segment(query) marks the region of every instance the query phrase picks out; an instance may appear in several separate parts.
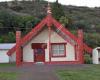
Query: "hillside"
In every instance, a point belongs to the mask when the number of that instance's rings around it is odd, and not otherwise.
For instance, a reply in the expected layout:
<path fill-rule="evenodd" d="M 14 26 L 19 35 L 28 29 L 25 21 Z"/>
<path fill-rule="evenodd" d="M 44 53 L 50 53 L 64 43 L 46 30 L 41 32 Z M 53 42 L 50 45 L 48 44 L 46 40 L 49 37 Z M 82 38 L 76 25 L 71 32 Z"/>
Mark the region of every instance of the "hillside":
<path fill-rule="evenodd" d="M 23 2 L 22 0 L 22 2 L 18 2 L 17 7 L 16 4 L 13 2 L 1 2 L 0 5 L 0 10 L 4 10 L 2 9 L 9 11 L 10 13 L 14 13 L 20 15 L 31 15 L 36 17 L 45 16 L 46 14 L 46 12 L 47 2 L 43 0 L 36 0 L 34 1 L 30 2 L 32 1 L 27 1 Z M 68 5 L 69 6 L 62 5 L 65 13 L 68 17 L 70 17 L 74 20 L 76 21 L 79 20 L 77 21 L 82 20 L 86 20 L 86 22 L 88 22 L 92 24 L 96 24 L 100 23 L 100 14 L 99 16 L 100 12 L 100 8 L 94 8 L 84 7 L 80 7 Z M 53 4 L 52 2 L 51 5 Z"/>
<path fill-rule="evenodd" d="M 0 21 L 0 34 L 5 34 L 5 37 L 7 33 L 8 35 L 9 30 L 11 33 L 14 29 L 13 30 L 8 27 L 14 27 L 22 25 L 22 24 L 15 24 L 17 23 L 12 21 L 14 21 L 11 17 L 9 20 L 6 20 L 10 17 L 8 16 L 7 16 L 8 14 L 13 15 L 17 15 L 15 16 L 13 17 L 17 18 L 16 16 L 29 16 L 33 16 L 34 19 L 33 21 L 33 19 L 29 17 L 28 18 L 27 20 L 32 20 L 35 26 L 46 14 L 47 2 L 43 0 L 35 0 L 31 1 L 22 1 L 15 3 L 17 2 L 0 2 L 0 13 L 1 11 Z M 68 5 L 67 6 L 63 5 L 62 6 L 64 10 L 65 15 L 69 18 L 71 19 L 72 23 L 72 30 L 70 31 L 74 32 L 74 29 L 77 29 L 73 27 L 82 26 L 83 26 L 83 28 L 85 32 L 86 37 L 85 41 L 91 46 L 96 47 L 94 46 L 99 46 L 100 44 L 100 36 L 99 39 L 94 38 L 99 36 L 98 35 L 100 34 L 100 8 L 94 8 L 84 7 L 80 7 Z M 6 11 L 6 17 L 4 18 L 6 18 L 3 23 L 7 23 L 8 22 L 8 24 L 7 25 L 5 25 L 1 24 L 2 22 L 2 18 L 1 16 L 5 14 L 3 14 L 1 13 L 5 13 Z M 3 41 L 4 42 L 15 42 L 13 41 L 5 41 L 7 40 Z M 88 41 L 89 37 L 91 40 L 92 41 Z M 55 3 L 51 3 L 51 7 L 53 4 Z M 28 26 L 30 25 L 34 25 L 32 24 L 28 24 Z M 94 33 L 92 36 L 91 32 Z M 37 20 L 36 23 L 34 20 Z M 15 21 L 17 21 L 21 19 L 19 19 Z M 8 25 L 9 23 L 10 23 L 12 24 Z M 93 43 L 93 45 L 90 44 Z M 23 28 L 22 26 L 20 27 Z M 5 31 L 6 28 L 6 33 Z M 23 20 L 25 20 L 24 18 Z M 1 41 L 2 43 L 2 40 Z M 94 41 L 96 42 L 93 42 Z"/>
<path fill-rule="evenodd" d="M 47 2 L 43 0 L 36 0 L 34 1 L 27 1 L 23 2 L 22 0 L 22 2 L 18 2 L 17 5 L 13 2 L 1 2 L 0 5 L 0 11 L 2 10 L 6 10 L 11 13 L 19 15 L 31 15 L 38 18 L 42 16 L 45 16 L 46 14 L 46 12 Z M 74 6 L 68 5 L 69 6 L 62 5 L 64 10 L 65 14 L 69 17 L 74 21 L 76 22 L 78 21 L 82 23 L 83 22 L 88 23 L 92 25 L 92 24 L 95 25 L 99 25 L 100 21 L 100 8 L 95 8 L 81 7 Z M 51 5 L 53 4 L 52 2 Z"/>

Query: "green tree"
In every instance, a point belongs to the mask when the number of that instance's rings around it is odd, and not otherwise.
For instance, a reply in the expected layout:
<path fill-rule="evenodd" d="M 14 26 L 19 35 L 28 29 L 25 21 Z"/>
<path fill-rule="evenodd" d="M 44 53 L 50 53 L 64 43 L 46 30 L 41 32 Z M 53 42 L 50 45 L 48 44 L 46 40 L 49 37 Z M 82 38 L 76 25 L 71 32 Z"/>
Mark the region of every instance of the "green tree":
<path fill-rule="evenodd" d="M 15 34 L 13 32 L 9 32 L 8 35 L 8 42 L 12 43 L 15 42 Z"/>
<path fill-rule="evenodd" d="M 65 15 L 61 4 L 60 3 L 59 4 L 57 0 L 52 6 L 52 13 L 55 18 L 55 19 L 59 20 L 61 17 Z"/>
<path fill-rule="evenodd" d="M 72 23 L 72 19 L 66 16 L 68 15 L 65 15 L 65 16 L 61 16 L 60 20 L 58 21 L 62 22 L 60 23 L 64 25 L 63 26 L 70 29 L 71 28 L 72 29 L 71 27 L 73 26 L 70 27 L 70 26 Z"/>
<path fill-rule="evenodd" d="M 0 36 L 0 43 L 3 43 L 4 41 L 2 36 Z"/>

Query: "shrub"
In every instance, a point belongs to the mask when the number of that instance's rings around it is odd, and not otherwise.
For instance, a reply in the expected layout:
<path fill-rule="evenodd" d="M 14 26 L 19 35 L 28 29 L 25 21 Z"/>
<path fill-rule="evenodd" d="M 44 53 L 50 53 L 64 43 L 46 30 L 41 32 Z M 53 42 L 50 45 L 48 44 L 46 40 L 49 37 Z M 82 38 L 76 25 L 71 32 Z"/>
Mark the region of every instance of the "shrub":
<path fill-rule="evenodd" d="M 84 56 L 85 62 L 85 64 L 92 64 L 92 59 L 90 55 L 89 54 L 85 54 Z"/>
<path fill-rule="evenodd" d="M 3 43 L 4 42 L 3 37 L 0 36 L 0 43 Z"/>

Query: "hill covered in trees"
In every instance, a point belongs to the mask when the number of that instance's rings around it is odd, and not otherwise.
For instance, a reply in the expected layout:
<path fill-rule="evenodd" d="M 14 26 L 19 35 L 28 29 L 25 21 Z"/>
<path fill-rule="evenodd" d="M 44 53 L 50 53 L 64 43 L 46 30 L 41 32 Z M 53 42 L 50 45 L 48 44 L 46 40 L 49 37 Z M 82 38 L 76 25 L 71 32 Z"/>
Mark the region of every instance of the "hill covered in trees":
<path fill-rule="evenodd" d="M 0 43 L 9 42 L 15 42 L 15 32 L 16 28 L 20 28 L 23 33 L 23 35 L 30 31 L 35 25 L 42 20 L 45 15 L 46 17 L 47 2 L 43 0 L 23 1 L 19 1 L 15 0 L 16 1 L 8 2 L 0 2 Z M 76 31 L 78 28 L 82 28 L 84 31 L 84 41 L 89 45 L 92 47 L 100 46 L 100 36 L 99 38 L 100 32 L 100 8 L 98 7 L 93 8 L 85 7 L 80 7 L 69 5 L 62 5 L 57 2 L 53 3 L 51 3 L 52 10 L 53 14 L 54 17 L 58 20 L 67 28 L 73 33 L 76 33 Z"/>

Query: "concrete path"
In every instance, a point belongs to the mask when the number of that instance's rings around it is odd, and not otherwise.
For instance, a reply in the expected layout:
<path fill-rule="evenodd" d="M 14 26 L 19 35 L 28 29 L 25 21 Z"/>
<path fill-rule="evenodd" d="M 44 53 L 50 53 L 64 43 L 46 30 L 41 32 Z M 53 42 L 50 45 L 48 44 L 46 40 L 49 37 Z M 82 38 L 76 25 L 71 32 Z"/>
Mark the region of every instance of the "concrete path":
<path fill-rule="evenodd" d="M 23 65 L 19 67 L 12 67 L 0 68 L 0 72 L 17 72 L 19 74 L 17 80 L 59 80 L 58 76 L 56 74 L 56 70 L 60 70 L 71 69 L 77 69 L 86 68 L 90 66 L 88 65 L 74 65 L 76 64 L 72 65 L 51 65 L 37 64 L 32 64 L 28 65 Z"/>

